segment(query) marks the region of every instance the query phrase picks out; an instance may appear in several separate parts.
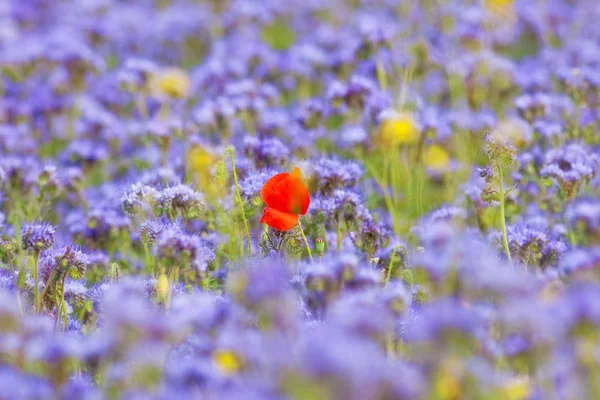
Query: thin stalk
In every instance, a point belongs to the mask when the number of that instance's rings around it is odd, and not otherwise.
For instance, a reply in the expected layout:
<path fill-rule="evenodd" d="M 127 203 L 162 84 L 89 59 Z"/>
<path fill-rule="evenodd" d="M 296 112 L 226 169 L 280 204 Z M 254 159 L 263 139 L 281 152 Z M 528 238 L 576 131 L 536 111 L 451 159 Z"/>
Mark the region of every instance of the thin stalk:
<path fill-rule="evenodd" d="M 570 242 L 572 247 L 576 247 L 577 245 L 577 238 L 573 229 L 569 227 L 569 223 L 568 222 L 565 214 L 563 218 L 564 220 L 565 227 L 568 227 L 567 230 L 567 236 Z"/>
<path fill-rule="evenodd" d="M 58 325 L 59 317 L 62 312 L 62 305 L 63 307 L 62 301 L 59 305 L 57 302 L 57 312 L 55 316 L 54 325 L 54 331 L 57 332 L 58 330 Z M 56 297 L 55 299 L 55 303 L 57 301 Z"/>
<path fill-rule="evenodd" d="M 68 316 L 67 311 L 66 302 L 63 297 L 62 303 L 63 317 L 63 318 L 65 333 L 68 329 Z"/>
<path fill-rule="evenodd" d="M 232 167 L 232 171 L 236 190 L 236 195 L 237 199 L 240 209 L 245 231 L 246 236 L 248 244 L 248 251 L 251 260 L 252 258 L 252 250 L 251 239 L 248 224 L 243 206 L 239 185 L 235 164 L 233 148 L 228 146 L 227 150 L 230 156 L 231 163 Z"/>
<path fill-rule="evenodd" d="M 146 267 L 147 267 L 150 274 L 150 276 L 155 277 L 154 259 L 151 253 L 149 248 L 148 243 L 144 242 L 144 247 L 145 259 Z"/>
<path fill-rule="evenodd" d="M 204 292 L 208 292 L 209 288 L 208 274 L 202 278 L 201 286 L 202 284 L 202 291 Z"/>
<path fill-rule="evenodd" d="M 164 167 L 166 166 L 168 160 L 168 156 L 171 144 L 171 139 L 168 135 L 167 137 L 159 139 L 161 142 L 161 166 Z"/>
<path fill-rule="evenodd" d="M 34 278 L 34 284 L 35 306 L 35 313 L 39 313 L 41 306 L 40 302 L 39 283 L 39 275 L 38 270 L 39 254 L 40 254 L 39 250 L 35 250 L 33 254 L 33 269 L 32 267 Z"/>
<path fill-rule="evenodd" d="M 391 214 L 394 231 L 397 235 L 400 235 L 400 226 L 398 222 L 398 218 L 396 212 L 396 208 L 392 196 L 390 195 L 388 186 L 385 183 L 385 178 L 378 176 L 376 171 L 374 167 L 369 163 L 365 160 L 365 165 L 375 181 L 376 184 L 381 188 L 388 211 Z"/>
<path fill-rule="evenodd" d="M 303 239 L 311 262 L 312 263 L 314 264 L 314 260 L 313 259 L 311 250 L 303 229 L 301 224 L 299 220 L 298 222 L 298 225 Z"/>
<path fill-rule="evenodd" d="M 395 340 L 393 332 L 389 332 L 386 336 L 385 345 L 386 352 L 388 357 L 393 360 L 396 360 Z"/>
<path fill-rule="evenodd" d="M 58 268 L 55 267 L 52 271 L 48 279 L 45 283 L 40 297 L 43 299 L 45 296 L 50 286 L 50 284 L 54 277 Z M 57 260 L 56 265 L 60 265 L 61 262 L 64 258 L 64 256 Z M 64 284 L 64 277 L 63 279 L 63 286 Z"/>
<path fill-rule="evenodd" d="M 376 72 L 377 76 L 380 86 L 383 91 L 387 90 L 388 83 L 386 73 L 381 62 L 379 55 L 377 55 L 376 58 Z"/>
<path fill-rule="evenodd" d="M 506 226 L 505 215 L 505 194 L 503 184 L 503 174 L 501 166 L 497 162 L 497 166 L 499 173 L 499 193 L 500 211 L 501 225 L 504 249 L 507 257 L 512 268 L 513 266 L 510 251 L 508 243 Z"/>

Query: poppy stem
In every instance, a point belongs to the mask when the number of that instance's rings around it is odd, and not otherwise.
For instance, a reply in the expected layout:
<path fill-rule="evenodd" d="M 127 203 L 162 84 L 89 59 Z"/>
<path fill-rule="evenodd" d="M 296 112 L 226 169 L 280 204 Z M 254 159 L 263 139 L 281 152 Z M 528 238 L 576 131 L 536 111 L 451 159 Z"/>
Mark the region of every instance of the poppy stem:
<path fill-rule="evenodd" d="M 312 263 L 314 264 L 314 260 L 313 259 L 311 250 L 303 229 L 301 224 L 299 220 L 298 221 L 298 225 L 303 239 L 311 262 Z"/>
<path fill-rule="evenodd" d="M 243 206 L 237 175 L 235 164 L 233 148 L 230 146 L 228 146 L 226 151 L 229 152 L 232 167 L 232 171 L 236 190 L 236 194 L 237 200 L 239 205 L 244 226 L 248 244 L 248 248 L 250 259 L 252 259 L 252 246 L 250 234 L 248 225 Z"/>
<path fill-rule="evenodd" d="M 505 213 L 505 195 L 503 183 L 503 176 L 502 167 L 497 159 L 496 162 L 499 178 L 499 192 L 500 214 L 501 224 L 503 244 L 507 258 L 512 268 L 513 266 L 507 236 L 506 222 Z"/>

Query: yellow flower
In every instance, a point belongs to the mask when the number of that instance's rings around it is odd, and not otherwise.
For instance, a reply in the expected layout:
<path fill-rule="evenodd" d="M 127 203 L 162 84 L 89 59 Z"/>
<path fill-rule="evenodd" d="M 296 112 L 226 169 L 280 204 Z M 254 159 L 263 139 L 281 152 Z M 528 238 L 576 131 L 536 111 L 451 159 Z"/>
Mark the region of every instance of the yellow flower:
<path fill-rule="evenodd" d="M 520 400 L 525 399 L 529 396 L 530 392 L 530 385 L 528 379 L 524 377 L 519 377 L 510 381 L 508 385 L 504 387 L 503 391 L 505 396 L 507 400 Z"/>
<path fill-rule="evenodd" d="M 495 13 L 502 14 L 512 10 L 514 0 L 485 0 L 485 7 L 489 10 Z"/>
<path fill-rule="evenodd" d="M 436 379 L 435 386 L 436 393 L 438 394 L 441 399 L 447 400 L 460 399 L 461 387 L 460 383 L 457 378 L 449 373 L 443 373 Z"/>
<path fill-rule="evenodd" d="M 225 349 L 218 349 L 213 352 L 212 357 L 213 362 L 216 367 L 225 375 L 232 375 L 236 374 L 240 370 L 242 366 L 242 362 L 240 358 L 233 351 Z"/>
<path fill-rule="evenodd" d="M 412 144 L 418 141 L 420 134 L 417 122 L 410 113 L 402 113 L 390 112 L 384 116 L 379 128 L 378 141 L 381 146 L 394 146 Z"/>
<path fill-rule="evenodd" d="M 214 166 L 218 163 L 219 159 L 213 149 L 196 144 L 190 147 L 186 154 L 186 165 L 188 170 L 196 179 L 198 186 L 204 189 L 205 195 L 211 195 L 217 192 L 217 187 L 213 184 L 211 172 Z"/>
<path fill-rule="evenodd" d="M 435 171 L 440 172 L 447 170 L 449 167 L 450 162 L 450 158 L 448 152 L 442 147 L 438 145 L 432 145 L 426 150 L 425 157 L 425 165 L 429 168 Z"/>
<path fill-rule="evenodd" d="M 531 141 L 532 137 L 532 132 L 530 126 L 523 120 L 516 118 L 512 118 L 501 121 L 491 135 L 493 139 L 502 140 L 507 140 L 517 148 L 521 148 Z"/>
<path fill-rule="evenodd" d="M 179 68 L 168 68 L 158 73 L 154 77 L 154 86 L 155 90 L 158 94 L 174 98 L 180 98 L 187 97 L 190 91 L 191 85 L 190 79 L 186 71 Z"/>
<path fill-rule="evenodd" d="M 215 165 L 218 160 L 218 158 L 215 154 L 205 147 L 198 145 L 192 145 L 192 147 L 188 150 L 186 160 L 187 158 L 187 165 L 190 170 L 197 172 L 209 170 Z"/>

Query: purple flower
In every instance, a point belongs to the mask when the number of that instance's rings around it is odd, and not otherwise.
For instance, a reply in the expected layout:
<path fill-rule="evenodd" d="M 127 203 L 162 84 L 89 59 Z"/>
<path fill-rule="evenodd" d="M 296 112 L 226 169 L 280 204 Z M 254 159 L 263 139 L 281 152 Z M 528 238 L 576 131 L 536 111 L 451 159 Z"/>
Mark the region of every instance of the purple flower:
<path fill-rule="evenodd" d="M 348 226 L 355 224 L 359 226 L 366 220 L 371 218 L 369 213 L 362 203 L 359 195 L 353 192 L 345 190 L 337 189 L 330 195 L 319 197 L 313 200 L 311 207 L 314 213 L 323 215 L 326 221 L 334 226 L 340 226 L 343 222 Z"/>
<path fill-rule="evenodd" d="M 578 229 L 584 232 L 587 237 L 600 234 L 600 202 L 593 199 L 581 199 L 570 205 L 569 205 L 565 213 L 568 222 L 573 229 Z"/>
<path fill-rule="evenodd" d="M 561 320 L 561 331 L 565 331 L 572 335 L 578 335 L 578 327 L 586 328 L 600 325 L 600 305 L 598 302 L 598 285 L 586 282 L 577 284 L 572 286 L 561 296 L 561 301 L 556 303 L 555 315 Z"/>
<path fill-rule="evenodd" d="M 408 326 L 405 336 L 405 340 L 410 343 L 414 343 L 425 342 L 434 343 L 442 341 L 446 338 L 451 339 L 451 335 L 455 334 L 467 337 L 469 336 L 473 337 L 484 327 L 482 318 L 473 308 L 467 308 L 457 300 L 453 299 L 441 299 L 427 304 L 420 313 L 419 317 L 412 324 Z"/>
<path fill-rule="evenodd" d="M 132 185 L 130 189 L 121 198 L 123 209 L 129 216 L 133 216 L 143 212 L 151 210 L 152 204 L 158 195 L 158 191 L 152 187 L 138 183 L 137 183 Z"/>
<path fill-rule="evenodd" d="M 107 148 L 104 144 L 85 139 L 80 139 L 70 143 L 63 153 L 62 157 L 65 162 L 73 163 L 79 165 L 79 164 L 86 165 L 97 163 L 105 160 L 110 156 Z"/>
<path fill-rule="evenodd" d="M 523 223 L 507 226 L 507 232 L 508 242 L 511 254 L 515 258 L 521 262 L 526 266 L 531 265 L 535 265 L 544 268 L 554 265 L 559 261 L 562 254 L 567 248 L 561 237 L 549 231 L 545 226 L 533 222 L 531 223 Z M 499 233 L 492 234 L 499 247 L 501 242 L 501 238 Z"/>
<path fill-rule="evenodd" d="M 595 175 L 597 171 L 599 159 L 598 155 L 591 151 L 587 146 L 576 143 L 571 143 L 561 148 L 551 150 L 546 153 L 545 161 L 545 165 L 540 172 L 542 176 L 552 178 L 557 181 L 566 192 L 568 197 L 575 196 L 579 185 L 589 182 Z"/>
<path fill-rule="evenodd" d="M 278 138 L 266 138 L 262 139 L 250 136 L 246 136 L 244 139 L 244 152 L 246 156 L 253 160 L 255 164 L 258 168 L 271 167 L 281 167 L 289 158 L 290 151 L 286 145 Z"/>
<path fill-rule="evenodd" d="M 586 271 L 597 274 L 596 270 L 600 269 L 600 247 L 592 247 L 594 248 L 582 249 L 573 249 L 567 252 L 566 252 L 559 265 L 559 269 L 564 275 L 579 274 L 583 275 L 583 278 L 586 278 Z"/>
<path fill-rule="evenodd" d="M 146 59 L 128 58 L 119 70 L 117 78 L 121 86 L 127 90 L 133 92 L 135 92 L 147 89 L 153 75 L 158 69 L 157 65 L 152 61 Z"/>
<path fill-rule="evenodd" d="M 203 195 L 184 183 L 174 186 L 165 188 L 156 195 L 156 202 L 155 206 L 158 213 L 165 215 L 171 219 L 175 219 L 178 214 L 187 219 L 191 219 L 198 218 L 205 210 L 206 206 Z"/>
<path fill-rule="evenodd" d="M 317 182 L 317 190 L 324 195 L 332 195 L 336 189 L 343 189 L 350 190 L 356 188 L 360 179 L 363 175 L 364 171 L 357 163 L 350 161 L 344 161 L 328 158 L 321 158 L 312 165 L 313 171 L 312 178 Z"/>
<path fill-rule="evenodd" d="M 9 365 L 4 365 L 0 367 L 0 385 L 3 389 L 3 396 L 13 399 L 40 399 L 51 398 L 54 393 L 51 383 L 45 378 L 25 373 Z"/>
<path fill-rule="evenodd" d="M 22 240 L 22 249 L 28 251 L 36 251 L 38 252 L 49 249 L 54 244 L 55 230 L 53 226 L 45 222 L 37 222 L 33 224 L 24 225 L 21 230 Z"/>
<path fill-rule="evenodd" d="M 375 84 L 367 78 L 356 75 L 352 76 L 347 84 L 335 81 L 328 88 L 326 96 L 333 106 L 336 107 L 342 104 L 342 103 L 354 109 L 360 109 L 364 108 L 366 100 L 371 93 L 375 92 Z"/>
<path fill-rule="evenodd" d="M 167 219 L 150 219 L 143 222 L 140 226 L 140 237 L 142 241 L 148 245 L 153 245 L 156 241 L 160 235 L 162 231 L 167 229 L 173 232 L 183 232 L 179 220 L 172 221 Z"/>
<path fill-rule="evenodd" d="M 215 256 L 214 252 L 204 240 L 197 236 L 184 233 L 176 229 L 170 228 L 162 230 L 155 242 L 153 253 L 157 258 L 160 267 L 165 268 L 179 267 L 183 269 L 188 266 L 198 272 L 204 273 L 208 269 L 208 264 L 214 260 Z"/>
<path fill-rule="evenodd" d="M 323 102 L 321 98 L 314 98 L 308 100 L 302 107 L 298 113 L 297 120 L 303 127 L 307 129 L 311 129 L 316 127 L 320 124 L 322 119 L 325 115 L 327 111 Z"/>
<path fill-rule="evenodd" d="M 256 198 L 260 195 L 260 191 L 265 182 L 274 175 L 279 172 L 271 169 L 267 169 L 256 172 L 251 172 L 244 178 L 240 180 L 239 185 L 241 194 L 246 200 L 251 201 Z"/>

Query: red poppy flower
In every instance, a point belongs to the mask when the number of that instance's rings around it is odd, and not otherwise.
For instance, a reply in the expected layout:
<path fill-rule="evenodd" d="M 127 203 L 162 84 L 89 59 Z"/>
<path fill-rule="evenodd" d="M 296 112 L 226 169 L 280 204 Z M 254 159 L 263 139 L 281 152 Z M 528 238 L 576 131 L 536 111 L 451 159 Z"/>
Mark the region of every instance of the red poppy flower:
<path fill-rule="evenodd" d="M 270 178 L 263 186 L 260 193 L 262 199 L 267 205 L 259 222 L 265 223 L 273 228 L 281 231 L 285 231 L 291 229 L 298 222 L 299 214 L 305 215 L 309 207 L 310 201 L 308 190 L 303 183 L 300 170 L 296 166 L 291 173 L 280 173 Z"/>

